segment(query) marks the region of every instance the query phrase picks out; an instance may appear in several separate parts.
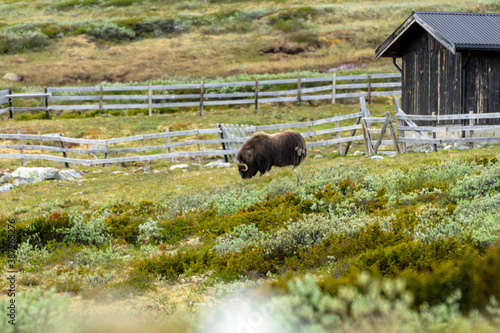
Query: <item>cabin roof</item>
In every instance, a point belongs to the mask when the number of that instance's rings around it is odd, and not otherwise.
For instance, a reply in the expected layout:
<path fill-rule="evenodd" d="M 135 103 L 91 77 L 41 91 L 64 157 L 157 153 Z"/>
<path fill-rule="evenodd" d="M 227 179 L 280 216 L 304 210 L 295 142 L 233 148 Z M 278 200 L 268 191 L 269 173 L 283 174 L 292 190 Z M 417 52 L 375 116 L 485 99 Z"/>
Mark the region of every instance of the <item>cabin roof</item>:
<path fill-rule="evenodd" d="M 401 57 L 403 46 L 422 29 L 426 31 L 451 52 L 454 54 L 458 50 L 495 50 L 500 51 L 500 14 L 486 13 L 433 12 L 422 11 L 414 11 L 410 17 L 404 22 L 379 46 L 375 52 L 375 59 L 382 57 Z"/>

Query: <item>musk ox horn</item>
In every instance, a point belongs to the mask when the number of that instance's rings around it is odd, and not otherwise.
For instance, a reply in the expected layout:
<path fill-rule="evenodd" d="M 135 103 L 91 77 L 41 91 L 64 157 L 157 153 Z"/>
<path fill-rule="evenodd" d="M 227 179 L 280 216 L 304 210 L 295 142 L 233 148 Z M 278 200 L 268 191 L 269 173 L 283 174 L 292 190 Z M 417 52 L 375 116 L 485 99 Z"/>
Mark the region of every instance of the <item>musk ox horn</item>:
<path fill-rule="evenodd" d="M 246 168 L 241 170 L 244 172 L 248 170 L 248 165 L 244 163 L 238 163 L 238 167 L 243 166 Z"/>

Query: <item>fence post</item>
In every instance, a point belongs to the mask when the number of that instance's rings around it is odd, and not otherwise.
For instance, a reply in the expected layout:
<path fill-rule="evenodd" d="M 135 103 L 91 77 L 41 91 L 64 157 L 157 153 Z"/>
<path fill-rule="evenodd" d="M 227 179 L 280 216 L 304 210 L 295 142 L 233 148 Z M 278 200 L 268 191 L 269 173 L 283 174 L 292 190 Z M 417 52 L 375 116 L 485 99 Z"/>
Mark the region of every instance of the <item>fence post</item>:
<path fill-rule="evenodd" d="M 197 147 L 197 149 L 200 153 L 201 149 L 201 146 L 198 142 Z M 200 141 L 198 140 L 200 140 L 199 135 L 199 129 L 198 132 L 196 135 L 196 140 Z M 201 155 L 199 155 L 198 158 L 198 162 L 201 166 Z"/>
<path fill-rule="evenodd" d="M 392 140 L 393 140 L 393 144 L 395 148 L 396 154 L 400 154 L 401 152 L 400 148 L 399 148 L 395 131 L 393 126 L 391 117 L 389 112 L 387 111 L 385 114 L 388 124 Z"/>
<path fill-rule="evenodd" d="M 469 124 L 470 126 L 474 126 L 474 121 L 475 123 L 474 119 L 470 118 L 472 119 L 469 119 Z M 470 132 L 470 138 L 472 139 L 474 135 L 474 130 L 471 129 Z M 469 149 L 473 149 L 474 148 L 474 144 L 475 143 L 471 142 L 469 144 Z M 469 114 L 472 115 L 475 113 L 473 111 L 469 111 Z"/>
<path fill-rule="evenodd" d="M 19 136 L 19 140 L 20 150 L 22 166 L 25 166 L 26 164 L 25 160 L 24 155 L 23 141 L 21 135 L 21 130 L 18 130 L 17 132 Z"/>
<path fill-rule="evenodd" d="M 224 138 L 222 127 L 222 125 L 217 123 L 216 125 L 219 130 L 219 138 L 223 140 Z M 221 143 L 222 149 L 222 150 L 226 151 L 226 146 L 224 142 Z M 224 155 L 224 159 L 227 164 L 228 162 L 228 156 L 226 155 Z"/>
<path fill-rule="evenodd" d="M 300 106 L 301 98 L 301 75 L 299 75 L 298 78 L 298 87 L 297 102 L 297 106 Z"/>
<path fill-rule="evenodd" d="M 167 136 L 167 142 L 169 146 L 171 143 L 171 141 L 170 136 Z M 170 147 L 168 147 L 169 154 L 172 154 L 172 148 Z M 172 156 L 170 159 L 171 163 L 174 163 L 174 159 Z M 168 128 L 164 131 L 167 133 L 169 133 L 169 129 Z"/>
<path fill-rule="evenodd" d="M 368 103 L 371 104 L 371 76 L 372 75 L 368 74 Z"/>
<path fill-rule="evenodd" d="M 61 140 L 61 136 L 59 136 L 59 140 L 61 147 L 61 148 L 65 149 L 64 144 L 65 143 Z M 67 158 L 67 154 L 66 151 L 63 151 L 63 157 L 66 158 Z M 69 163 L 67 162 L 63 162 L 65 163 L 65 167 L 68 168 L 69 168 Z"/>
<path fill-rule="evenodd" d="M 335 122 L 337 130 L 337 139 L 341 139 L 341 136 L 339 128 L 340 128 L 340 121 L 336 120 L 338 121 Z M 339 141 L 338 146 L 339 155 L 342 156 L 342 142 L 341 144 Z M 337 115 L 339 114 L 335 113 L 335 117 L 337 117 Z"/>
<path fill-rule="evenodd" d="M 46 117 L 46 119 L 50 119 L 49 112 L 48 96 L 46 95 L 45 98 Z M 49 94 L 48 93 L 48 89 L 46 86 L 44 89 L 45 94 Z"/>
<path fill-rule="evenodd" d="M 313 143 L 313 137 L 312 135 L 308 138 L 310 139 L 310 143 Z M 308 127 L 309 132 L 312 132 L 312 127 L 310 124 Z M 311 147 L 311 150 L 314 154 L 314 147 Z M 306 120 L 309 122 L 311 122 L 311 119 L 309 118 Z"/>
<path fill-rule="evenodd" d="M 435 143 L 433 143 L 433 151 L 436 152 L 437 152 L 437 144 Z M 437 123 L 436 119 L 434 118 L 432 122 L 432 126 L 435 127 L 436 127 L 436 123 Z M 436 138 L 436 133 L 434 129 L 433 128 L 433 132 L 432 135 L 434 141 Z M 435 117 L 435 112 L 432 112 L 432 116 Z"/>
<path fill-rule="evenodd" d="M 395 101 L 396 115 L 400 114 L 399 113 L 400 106 L 400 102 L 398 98 L 396 98 Z M 403 153 L 407 153 L 406 144 L 407 143 L 403 142 L 401 144 L 401 148 L 403 152 Z M 399 126 L 403 127 L 405 122 L 404 120 L 400 119 L 399 121 L 398 119 Z M 405 133 L 404 130 L 400 130 L 400 137 L 403 138 L 405 137 Z"/>
<path fill-rule="evenodd" d="M 9 108 L 9 116 L 12 120 L 13 116 L 13 104 L 12 100 L 14 100 L 10 97 L 8 98 Z M 12 91 L 12 87 L 9 87 L 9 95 L 12 95 L 13 89 Z"/>
<path fill-rule="evenodd" d="M 200 88 L 200 116 L 203 116 L 203 108 L 204 92 L 204 83 L 202 80 Z"/>
<path fill-rule="evenodd" d="M 148 90 L 148 112 L 150 118 L 152 115 L 152 85 L 153 84 L 149 83 Z"/>
<path fill-rule="evenodd" d="M 258 94 L 259 90 L 258 79 L 256 79 L 255 82 L 255 110 L 258 110 Z"/>
<path fill-rule="evenodd" d="M 336 102 L 336 72 L 333 72 L 332 79 L 332 104 L 335 104 Z"/>
<path fill-rule="evenodd" d="M 101 83 L 100 88 L 99 103 L 99 107 L 100 115 L 102 115 L 103 107 L 103 86 Z"/>

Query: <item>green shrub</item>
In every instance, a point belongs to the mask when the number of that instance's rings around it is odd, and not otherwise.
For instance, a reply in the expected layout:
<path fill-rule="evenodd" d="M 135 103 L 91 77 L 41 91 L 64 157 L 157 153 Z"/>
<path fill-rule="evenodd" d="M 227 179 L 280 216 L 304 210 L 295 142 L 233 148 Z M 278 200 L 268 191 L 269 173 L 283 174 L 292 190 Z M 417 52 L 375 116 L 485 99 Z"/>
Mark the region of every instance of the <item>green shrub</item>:
<path fill-rule="evenodd" d="M 113 237 L 118 239 L 122 239 L 131 244 L 135 244 L 139 235 L 139 229 L 140 221 L 133 217 L 127 213 L 123 213 L 122 215 L 116 216 L 111 215 L 104 221 L 106 228 L 110 232 Z"/>
<path fill-rule="evenodd" d="M 136 35 L 134 31 L 127 28 L 118 26 L 117 24 L 109 21 L 105 21 L 98 24 L 91 28 L 88 28 L 86 31 L 87 34 L 95 38 L 109 41 L 113 41 L 132 40 L 134 39 Z"/>
<path fill-rule="evenodd" d="M 495 164 L 490 164 L 480 173 L 466 176 L 463 180 L 454 186 L 451 191 L 451 195 L 456 199 L 473 198 L 477 196 L 484 196 L 490 193 L 500 191 L 500 162 Z"/>
<path fill-rule="evenodd" d="M 16 292 L 15 301 L 15 310 L 16 314 L 15 318 L 14 325 L 8 323 L 8 317 L 3 318 L 0 322 L 0 330 L 5 333 L 22 332 L 38 332 L 43 333 L 77 331 L 81 324 L 73 316 L 70 311 L 70 296 L 57 294 L 54 288 L 45 291 L 39 287 L 35 287 L 26 291 L 20 292 Z M 0 305 L 5 315 L 8 306 L 10 306 L 10 298 L 2 297 L 0 300 Z"/>
<path fill-rule="evenodd" d="M 22 33 L 4 32 L 0 33 L 0 54 L 12 53 L 16 53 L 21 51 L 34 49 L 48 46 L 50 42 L 49 38 L 44 34 L 38 31 L 29 31 Z"/>

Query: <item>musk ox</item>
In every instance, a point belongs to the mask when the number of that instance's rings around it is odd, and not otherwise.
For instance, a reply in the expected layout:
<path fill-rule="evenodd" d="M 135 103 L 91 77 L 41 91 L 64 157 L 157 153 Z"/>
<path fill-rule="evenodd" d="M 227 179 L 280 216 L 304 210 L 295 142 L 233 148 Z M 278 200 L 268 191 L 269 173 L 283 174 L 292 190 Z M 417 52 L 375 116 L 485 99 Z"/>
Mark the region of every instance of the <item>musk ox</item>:
<path fill-rule="evenodd" d="M 239 172 L 242 178 L 250 178 L 254 176 L 259 172 L 261 176 L 275 166 L 281 167 L 291 165 L 297 167 L 306 158 L 307 154 L 306 143 L 302 135 L 294 131 L 288 130 L 287 131 L 271 135 L 262 132 L 258 132 L 244 142 L 237 155 L 238 166 Z"/>

